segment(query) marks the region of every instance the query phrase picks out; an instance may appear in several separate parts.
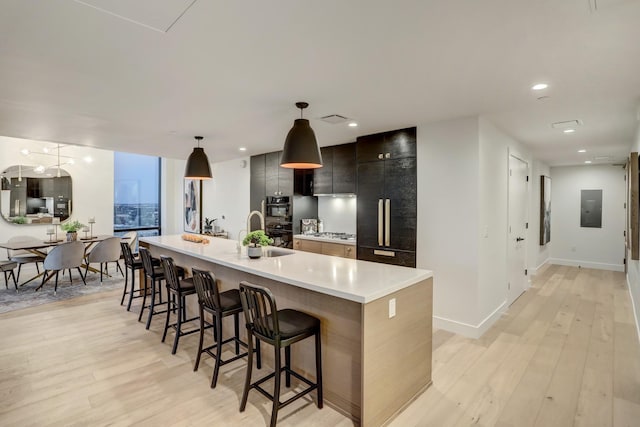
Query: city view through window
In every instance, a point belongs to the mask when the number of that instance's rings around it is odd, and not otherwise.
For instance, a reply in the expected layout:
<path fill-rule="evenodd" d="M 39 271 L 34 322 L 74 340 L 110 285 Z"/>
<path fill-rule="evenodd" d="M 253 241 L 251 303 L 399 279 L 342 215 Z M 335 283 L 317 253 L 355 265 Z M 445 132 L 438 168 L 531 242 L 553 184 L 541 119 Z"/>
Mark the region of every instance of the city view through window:
<path fill-rule="evenodd" d="M 139 236 L 152 236 L 160 234 L 160 158 L 156 157 L 135 154 L 116 152 L 114 160 L 114 234 L 120 235 L 127 231 L 136 230 Z"/>

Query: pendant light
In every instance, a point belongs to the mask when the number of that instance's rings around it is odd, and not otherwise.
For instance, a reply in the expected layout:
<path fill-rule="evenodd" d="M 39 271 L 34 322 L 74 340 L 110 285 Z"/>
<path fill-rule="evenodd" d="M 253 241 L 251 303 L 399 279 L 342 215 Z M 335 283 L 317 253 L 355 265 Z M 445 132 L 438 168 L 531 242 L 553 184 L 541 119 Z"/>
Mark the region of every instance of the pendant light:
<path fill-rule="evenodd" d="M 294 105 L 301 110 L 301 118 L 295 120 L 293 126 L 287 135 L 284 146 L 280 166 L 286 168 L 309 169 L 313 169 L 322 167 L 322 160 L 321 155 L 314 132 L 309 124 L 309 120 L 302 118 L 302 110 L 308 107 L 308 103 L 304 102 L 298 102 Z"/>
<path fill-rule="evenodd" d="M 204 149 L 200 147 L 200 141 L 204 138 L 201 136 L 195 136 L 194 138 L 198 141 L 198 146 L 194 148 L 187 161 L 185 171 L 185 178 L 190 179 L 196 179 L 203 180 L 212 178 L 212 175 L 208 158 L 204 151 Z"/>

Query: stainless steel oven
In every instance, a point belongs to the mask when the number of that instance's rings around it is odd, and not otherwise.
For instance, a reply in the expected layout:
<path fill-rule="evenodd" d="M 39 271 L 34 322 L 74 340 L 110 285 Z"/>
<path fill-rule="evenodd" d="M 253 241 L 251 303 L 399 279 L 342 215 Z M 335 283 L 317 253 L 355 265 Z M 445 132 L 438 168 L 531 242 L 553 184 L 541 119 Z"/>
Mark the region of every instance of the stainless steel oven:
<path fill-rule="evenodd" d="M 266 208 L 265 217 L 274 217 L 285 218 L 291 216 L 291 209 L 290 198 L 287 196 L 277 196 L 273 197 L 267 197 Z"/>
<path fill-rule="evenodd" d="M 265 233 L 274 240 L 274 246 L 292 248 L 293 244 L 291 201 L 288 196 L 277 196 L 273 197 L 267 197 L 265 207 Z"/>

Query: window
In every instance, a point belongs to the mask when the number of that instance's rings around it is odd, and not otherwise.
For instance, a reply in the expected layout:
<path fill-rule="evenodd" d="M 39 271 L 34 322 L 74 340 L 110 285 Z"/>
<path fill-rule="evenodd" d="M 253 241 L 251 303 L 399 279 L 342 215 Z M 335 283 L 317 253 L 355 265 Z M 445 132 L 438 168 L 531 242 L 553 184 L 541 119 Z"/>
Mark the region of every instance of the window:
<path fill-rule="evenodd" d="M 160 225 L 160 158 L 156 157 L 135 154 L 116 152 L 114 158 L 114 235 L 121 235 L 128 231 L 138 231 L 138 236 L 153 236 L 161 234 Z"/>

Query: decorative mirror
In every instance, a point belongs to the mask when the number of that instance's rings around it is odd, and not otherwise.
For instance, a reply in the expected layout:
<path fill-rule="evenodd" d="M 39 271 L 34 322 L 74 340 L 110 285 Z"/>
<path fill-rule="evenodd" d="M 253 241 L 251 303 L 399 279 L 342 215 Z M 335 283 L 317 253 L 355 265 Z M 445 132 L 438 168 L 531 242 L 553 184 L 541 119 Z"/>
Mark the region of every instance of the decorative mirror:
<path fill-rule="evenodd" d="M 7 167 L 0 177 L 1 182 L 0 201 L 0 215 L 7 221 L 14 224 L 48 224 L 62 222 L 69 218 L 71 214 L 72 198 L 72 183 L 70 174 L 63 169 L 21 165 Z"/>

